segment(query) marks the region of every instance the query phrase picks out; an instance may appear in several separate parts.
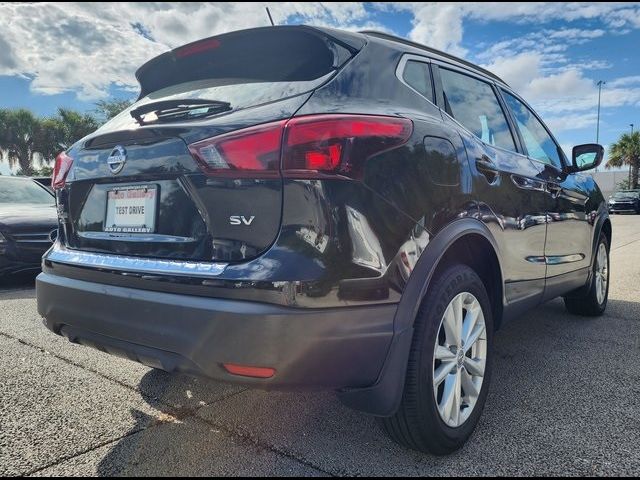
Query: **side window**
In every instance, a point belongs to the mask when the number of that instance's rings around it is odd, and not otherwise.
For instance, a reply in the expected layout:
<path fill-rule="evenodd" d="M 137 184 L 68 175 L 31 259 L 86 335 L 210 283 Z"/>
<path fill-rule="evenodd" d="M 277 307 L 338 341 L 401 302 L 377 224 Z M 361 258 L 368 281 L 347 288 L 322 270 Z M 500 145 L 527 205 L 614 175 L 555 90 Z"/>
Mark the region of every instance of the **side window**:
<path fill-rule="evenodd" d="M 528 107 L 515 97 L 509 93 L 503 90 L 503 94 L 507 105 L 513 115 L 526 147 L 529 157 L 559 168 L 563 168 L 558 147 L 543 125 L 535 116 Z"/>
<path fill-rule="evenodd" d="M 414 89 L 429 100 L 433 102 L 433 96 L 431 75 L 429 66 L 427 63 L 409 60 L 405 65 L 402 77 L 405 82 Z"/>
<path fill-rule="evenodd" d="M 439 70 L 442 81 L 446 109 L 454 118 L 486 143 L 516 152 L 515 143 L 508 124 L 501 106 L 490 84 L 467 75 L 440 67 Z"/>

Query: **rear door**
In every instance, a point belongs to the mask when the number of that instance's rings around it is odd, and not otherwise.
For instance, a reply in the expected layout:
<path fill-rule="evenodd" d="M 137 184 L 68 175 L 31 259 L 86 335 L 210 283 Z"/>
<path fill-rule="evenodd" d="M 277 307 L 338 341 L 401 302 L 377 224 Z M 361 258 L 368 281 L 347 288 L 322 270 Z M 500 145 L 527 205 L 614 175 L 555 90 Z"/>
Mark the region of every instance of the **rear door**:
<path fill-rule="evenodd" d="M 290 119 L 317 87 L 328 82 L 357 51 L 357 46 L 348 45 L 319 30 L 303 27 L 280 27 L 240 31 L 206 39 L 165 53 L 143 65 L 136 74 L 141 86 L 141 96 L 138 102 L 76 145 L 68 152 L 73 161 L 66 188 L 58 195 L 64 221 L 64 242 L 68 248 L 109 254 L 195 261 L 241 261 L 255 258 L 272 244 L 280 229 L 282 202 L 282 180 L 280 174 L 280 137 L 261 129 L 261 125 Z"/>
<path fill-rule="evenodd" d="M 525 103 L 509 91 L 503 90 L 502 94 L 513 116 L 528 155 L 539 171 L 538 178 L 544 181 L 547 192 L 548 229 L 545 251 L 551 296 L 555 296 L 553 286 L 555 277 L 589 267 L 591 259 L 593 220 L 596 216 L 592 215 L 588 182 L 586 177 L 580 174 L 568 174 L 562 171 L 566 160 L 559 146 L 543 123 Z M 585 279 L 579 276 L 575 279 L 578 285 Z"/>
<path fill-rule="evenodd" d="M 498 245 L 505 283 L 505 295 L 509 303 L 522 301 L 536 303 L 543 293 L 546 268 L 544 260 L 544 249 L 546 234 L 546 194 L 543 183 L 537 176 L 540 171 L 521 153 L 518 139 L 513 133 L 501 101 L 493 84 L 481 77 L 455 67 L 441 64 L 437 70 L 443 93 L 441 101 L 448 115 L 448 122 L 457 125 L 465 145 L 473 177 L 473 187 L 479 207 L 479 217 L 491 231 Z"/>

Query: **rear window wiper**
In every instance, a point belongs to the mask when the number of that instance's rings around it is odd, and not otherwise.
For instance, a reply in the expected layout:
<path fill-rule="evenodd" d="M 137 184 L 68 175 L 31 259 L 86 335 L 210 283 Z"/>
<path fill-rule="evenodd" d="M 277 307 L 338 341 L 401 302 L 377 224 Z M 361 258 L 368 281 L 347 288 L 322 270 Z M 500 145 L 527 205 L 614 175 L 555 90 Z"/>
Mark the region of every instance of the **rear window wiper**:
<path fill-rule="evenodd" d="M 174 99 L 147 103 L 131 110 L 130 115 L 140 124 L 159 122 L 200 118 L 220 113 L 231 110 L 231 103 L 216 100 L 196 99 Z"/>

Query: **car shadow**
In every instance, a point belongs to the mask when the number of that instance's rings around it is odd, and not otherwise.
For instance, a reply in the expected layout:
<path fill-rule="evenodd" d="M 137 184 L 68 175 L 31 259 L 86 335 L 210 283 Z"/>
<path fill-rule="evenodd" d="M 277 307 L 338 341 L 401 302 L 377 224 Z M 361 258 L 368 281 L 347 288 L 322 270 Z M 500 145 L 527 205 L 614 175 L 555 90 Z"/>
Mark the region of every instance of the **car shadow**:
<path fill-rule="evenodd" d="M 239 438 L 231 440 L 229 434 L 201 419 L 196 418 L 197 411 L 245 391 L 240 387 L 181 374 L 172 374 L 154 369 L 145 374 L 137 387 L 143 399 L 157 413 L 153 415 L 131 408 L 131 415 L 136 424 L 117 443 L 106 447 L 107 453 L 99 462 L 95 473 L 100 476 L 192 476 L 209 474 L 222 475 L 250 474 L 257 469 L 263 474 L 270 474 L 268 463 L 259 464 L 264 452 L 251 443 Z M 249 465 L 237 465 L 237 459 L 240 448 L 249 449 Z M 273 469 L 272 475 L 278 474 L 278 469 Z M 244 445 L 238 447 L 238 442 Z"/>
<path fill-rule="evenodd" d="M 629 335 L 604 339 L 613 321 L 629 322 L 633 317 L 617 317 L 616 312 L 638 311 L 640 303 L 610 299 L 608 314 L 603 317 L 587 318 L 567 314 L 561 300 L 554 300 L 505 325 L 495 337 L 494 373 L 486 409 L 475 433 L 463 449 L 447 457 L 434 457 L 400 447 L 386 438 L 373 418 L 347 409 L 332 394 L 266 392 L 236 389 L 217 383 L 200 380 L 196 391 L 189 377 L 150 371 L 140 380 L 139 389 L 145 400 L 159 413 L 157 418 L 132 409 L 137 425 L 115 445 L 109 446 L 97 469 L 98 475 L 197 475 L 290 474 L 291 463 L 312 472 L 345 475 L 390 475 L 489 474 L 497 472 L 508 474 L 534 473 L 537 466 L 544 465 L 547 472 L 586 471 L 593 466 L 584 464 L 584 457 L 602 455 L 602 444 L 610 445 L 607 462 L 617 462 L 634 422 L 633 386 L 639 379 L 624 381 L 620 376 L 626 361 L 616 350 L 640 349 L 640 322 Z M 504 456 L 505 440 L 509 442 L 509 458 L 528 459 L 524 462 L 507 462 Z M 576 367 L 589 372 L 589 376 L 576 375 Z M 584 453 L 576 458 L 576 449 Z"/>

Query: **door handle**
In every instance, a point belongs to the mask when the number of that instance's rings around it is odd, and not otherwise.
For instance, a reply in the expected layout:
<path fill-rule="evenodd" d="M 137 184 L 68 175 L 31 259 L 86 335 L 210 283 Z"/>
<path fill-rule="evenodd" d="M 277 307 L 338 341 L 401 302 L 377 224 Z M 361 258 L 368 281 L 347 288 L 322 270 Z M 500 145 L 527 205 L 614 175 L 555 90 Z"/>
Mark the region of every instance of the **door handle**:
<path fill-rule="evenodd" d="M 486 155 L 482 155 L 482 156 L 476 159 L 476 166 L 478 170 L 481 174 L 485 176 L 489 184 L 494 184 L 499 176 L 499 172 L 498 168 L 492 160 Z"/>
<path fill-rule="evenodd" d="M 514 184 L 518 187 L 523 189 L 545 191 L 543 182 L 526 177 L 520 176 L 521 175 L 512 174 L 511 178 Z"/>

